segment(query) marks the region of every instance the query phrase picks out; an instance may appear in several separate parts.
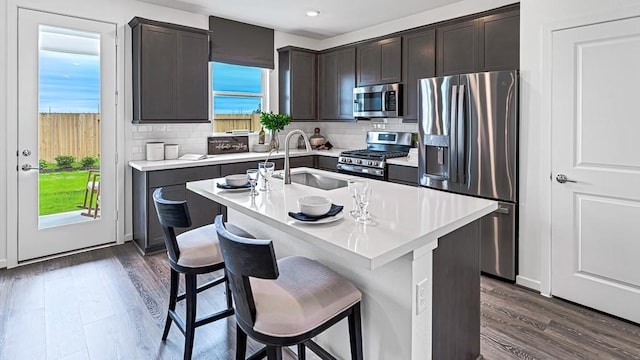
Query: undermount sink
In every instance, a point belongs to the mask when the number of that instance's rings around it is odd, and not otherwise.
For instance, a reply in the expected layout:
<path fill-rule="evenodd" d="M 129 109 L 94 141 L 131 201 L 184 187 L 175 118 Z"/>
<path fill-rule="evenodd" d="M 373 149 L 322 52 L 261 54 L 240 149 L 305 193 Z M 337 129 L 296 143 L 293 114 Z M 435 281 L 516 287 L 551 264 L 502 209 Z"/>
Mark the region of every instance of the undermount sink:
<path fill-rule="evenodd" d="M 302 172 L 298 173 L 291 173 L 291 182 L 326 190 L 331 190 L 346 187 L 348 184 L 346 180 L 331 177 L 315 173 L 307 172 Z M 275 178 L 283 179 L 283 173 L 274 174 Z"/>

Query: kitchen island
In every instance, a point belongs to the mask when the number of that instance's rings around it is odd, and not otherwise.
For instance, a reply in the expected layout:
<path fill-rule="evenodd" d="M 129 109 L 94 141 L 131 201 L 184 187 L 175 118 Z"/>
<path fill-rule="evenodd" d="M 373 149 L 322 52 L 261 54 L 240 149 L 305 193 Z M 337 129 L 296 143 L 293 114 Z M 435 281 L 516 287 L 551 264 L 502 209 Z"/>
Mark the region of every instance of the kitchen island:
<path fill-rule="evenodd" d="M 187 189 L 226 206 L 228 210 L 228 221 L 244 228 L 258 237 L 273 240 L 277 257 L 300 255 L 315 259 L 333 269 L 353 282 L 363 292 L 362 311 L 364 354 L 366 359 L 474 359 L 480 355 L 479 229 L 477 220 L 497 209 L 497 202 L 433 190 L 372 180 L 373 193 L 369 209 L 373 216 L 373 223 L 365 225 L 355 223 L 348 213 L 353 201 L 346 187 L 326 190 L 295 183 L 285 186 L 281 180 L 273 180 L 274 191 L 260 193 L 253 201 L 247 192 L 232 192 L 219 189 L 215 184 L 225 179 L 214 179 L 187 183 Z M 297 211 L 297 198 L 305 195 L 323 195 L 346 207 L 339 220 L 322 224 L 299 223 L 288 216 L 288 211 Z M 349 359 L 348 332 L 346 320 L 318 337 L 317 341 L 340 358 Z M 292 174 L 304 172 L 345 180 L 350 176 L 306 168 L 292 169 Z"/>

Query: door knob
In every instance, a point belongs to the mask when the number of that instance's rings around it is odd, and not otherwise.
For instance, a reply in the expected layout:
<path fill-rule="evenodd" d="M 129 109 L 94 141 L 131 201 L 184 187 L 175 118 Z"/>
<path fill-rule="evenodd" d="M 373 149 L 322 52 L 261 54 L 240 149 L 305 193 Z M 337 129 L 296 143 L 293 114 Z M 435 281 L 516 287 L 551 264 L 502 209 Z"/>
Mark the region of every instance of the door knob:
<path fill-rule="evenodd" d="M 26 149 L 25 150 L 24 149 L 22 153 L 23 155 L 23 156 L 27 157 L 31 155 L 32 154 L 30 150 Z"/>
<path fill-rule="evenodd" d="M 577 183 L 577 181 L 568 179 L 566 175 L 562 174 L 558 174 L 556 177 L 556 180 L 557 182 L 562 184 L 567 182 L 576 183 Z"/>
<path fill-rule="evenodd" d="M 33 167 L 29 164 L 23 164 L 21 168 L 23 171 L 38 170 L 38 171 L 40 170 L 39 167 Z"/>

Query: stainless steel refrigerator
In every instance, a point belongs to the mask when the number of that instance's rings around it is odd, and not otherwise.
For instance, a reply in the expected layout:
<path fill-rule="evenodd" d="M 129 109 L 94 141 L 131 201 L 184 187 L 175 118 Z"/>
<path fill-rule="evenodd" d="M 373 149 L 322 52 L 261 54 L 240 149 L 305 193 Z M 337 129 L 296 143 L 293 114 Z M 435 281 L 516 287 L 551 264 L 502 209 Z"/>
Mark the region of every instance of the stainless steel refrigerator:
<path fill-rule="evenodd" d="M 424 79 L 419 80 L 419 133 L 420 137 L 419 164 L 420 185 L 427 187 L 500 201 L 499 209 L 481 220 L 481 271 L 513 281 L 516 277 L 518 173 L 518 72 L 514 70 L 477 73 Z"/>

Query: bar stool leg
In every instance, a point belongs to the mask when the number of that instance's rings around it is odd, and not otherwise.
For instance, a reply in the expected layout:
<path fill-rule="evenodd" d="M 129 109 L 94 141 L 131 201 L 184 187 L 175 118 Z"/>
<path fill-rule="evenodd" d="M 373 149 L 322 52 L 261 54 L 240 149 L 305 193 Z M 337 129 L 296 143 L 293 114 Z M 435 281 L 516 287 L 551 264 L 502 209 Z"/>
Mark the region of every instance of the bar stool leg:
<path fill-rule="evenodd" d="M 236 360 L 245 360 L 246 358 L 246 352 L 247 336 L 244 332 L 240 327 L 240 326 L 236 324 Z"/>
<path fill-rule="evenodd" d="M 162 339 L 164 341 L 166 340 L 173 320 L 170 314 L 173 311 L 175 311 L 177 301 L 177 297 L 179 284 L 179 273 L 172 269 L 171 270 L 170 291 L 169 308 L 168 306 L 169 311 L 167 313 L 167 317 L 163 334 Z"/>
<path fill-rule="evenodd" d="M 358 303 L 352 307 L 352 313 L 348 317 L 349 332 L 350 336 L 351 358 L 353 360 L 363 360 L 362 332 L 361 327 L 361 322 L 360 303 Z"/>
<path fill-rule="evenodd" d="M 282 351 L 281 347 L 277 346 L 267 346 L 267 359 L 270 360 L 282 360 Z"/>
<path fill-rule="evenodd" d="M 195 331 L 197 296 L 197 283 L 195 274 L 185 274 L 186 282 L 186 322 L 184 360 L 190 360 L 191 358 L 193 347 Z"/>
<path fill-rule="evenodd" d="M 304 344 L 302 343 L 301 343 L 297 345 L 298 355 L 298 360 L 305 360 L 306 358 L 306 348 Z"/>

